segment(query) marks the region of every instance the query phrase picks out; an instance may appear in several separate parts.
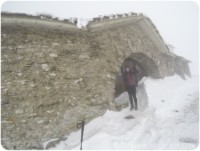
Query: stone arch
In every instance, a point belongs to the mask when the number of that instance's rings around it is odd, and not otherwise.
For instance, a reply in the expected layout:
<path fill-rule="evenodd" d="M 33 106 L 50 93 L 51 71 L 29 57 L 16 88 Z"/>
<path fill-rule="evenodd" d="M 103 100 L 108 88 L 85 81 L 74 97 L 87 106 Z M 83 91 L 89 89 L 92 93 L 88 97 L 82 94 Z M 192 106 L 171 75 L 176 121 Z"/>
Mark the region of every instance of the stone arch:
<path fill-rule="evenodd" d="M 161 77 L 160 75 L 159 68 L 153 59 L 150 58 L 150 57 L 143 53 L 134 53 L 129 56 L 123 61 L 121 66 L 120 69 L 120 73 L 116 76 L 115 85 L 115 97 L 119 96 L 121 93 L 125 92 L 125 88 L 123 82 L 122 76 L 122 72 L 127 64 L 129 66 L 132 68 L 135 66 L 137 66 L 139 69 L 141 73 L 138 78 L 138 82 L 139 81 L 144 77 L 160 78 Z"/>
<path fill-rule="evenodd" d="M 162 77 L 160 75 L 159 68 L 155 61 L 151 58 L 145 54 L 143 53 L 134 53 L 127 58 L 125 60 L 123 63 L 124 64 L 127 60 L 131 60 L 131 59 L 138 64 L 139 64 L 143 71 L 143 76 L 155 78 L 158 78 Z"/>

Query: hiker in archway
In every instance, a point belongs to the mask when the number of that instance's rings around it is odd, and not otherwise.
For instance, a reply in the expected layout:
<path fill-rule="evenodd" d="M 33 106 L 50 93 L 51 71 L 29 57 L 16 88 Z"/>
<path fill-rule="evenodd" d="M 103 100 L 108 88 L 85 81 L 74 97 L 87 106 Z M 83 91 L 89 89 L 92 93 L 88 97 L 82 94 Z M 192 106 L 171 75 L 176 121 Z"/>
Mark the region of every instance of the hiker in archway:
<path fill-rule="evenodd" d="M 123 73 L 123 78 L 126 89 L 127 93 L 128 92 L 130 104 L 131 104 L 131 108 L 129 109 L 133 110 L 134 106 L 133 104 L 133 100 L 134 98 L 135 110 L 138 110 L 137 104 L 136 89 L 137 85 L 138 87 L 138 82 L 137 77 L 139 73 L 139 69 L 138 71 L 137 68 L 134 67 L 131 71 L 131 69 L 128 65 L 127 67 L 126 65 L 125 70 Z"/>

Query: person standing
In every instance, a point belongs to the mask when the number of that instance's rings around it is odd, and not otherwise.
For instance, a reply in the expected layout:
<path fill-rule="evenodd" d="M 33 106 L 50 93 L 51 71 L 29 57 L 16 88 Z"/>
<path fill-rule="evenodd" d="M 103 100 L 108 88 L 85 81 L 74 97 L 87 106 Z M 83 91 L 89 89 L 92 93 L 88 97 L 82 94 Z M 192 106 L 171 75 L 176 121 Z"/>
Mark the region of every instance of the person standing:
<path fill-rule="evenodd" d="M 136 88 L 138 84 L 137 77 L 138 71 L 139 70 L 135 69 L 132 71 L 128 65 L 127 67 L 126 65 L 125 70 L 123 74 L 123 78 L 126 90 L 128 92 L 129 98 L 129 99 L 131 106 L 130 110 L 133 110 L 134 106 L 133 104 L 133 100 L 134 98 L 135 110 L 138 110 L 137 104 L 136 89 Z"/>

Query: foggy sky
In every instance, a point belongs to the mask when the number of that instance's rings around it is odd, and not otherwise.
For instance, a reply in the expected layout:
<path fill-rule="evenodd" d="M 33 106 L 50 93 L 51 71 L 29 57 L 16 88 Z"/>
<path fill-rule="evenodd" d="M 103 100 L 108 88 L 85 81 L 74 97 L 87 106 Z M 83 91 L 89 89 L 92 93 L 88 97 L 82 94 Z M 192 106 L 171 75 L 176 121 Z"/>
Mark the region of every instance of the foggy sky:
<path fill-rule="evenodd" d="M 4 2 L 1 7 L 1 11 L 18 12 L 31 14 L 35 15 L 38 13 L 45 12 L 57 17 L 64 18 L 75 17 L 88 19 L 94 17 L 101 15 L 132 12 L 142 13 L 149 17 L 153 22 L 156 26 L 164 40 L 166 44 L 170 44 L 175 47 L 174 52 L 178 55 L 182 56 L 191 61 L 190 68 L 192 74 L 199 74 L 199 61 L 198 63 L 199 55 L 199 10 L 198 6 L 195 2 L 179 1 L 174 2 L 170 1 L 144 2 L 138 2 L 134 1 L 124 2 L 120 1 L 116 2 L 112 1 L 108 2 L 104 1 L 100 2 L 96 1 L 95 2 L 89 1 L 85 2 L 83 1 L 79 2 L 61 1 L 53 1 L 49 2 L 41 1 L 31 1 L 27 2 L 19 1 L 9 2 Z"/>

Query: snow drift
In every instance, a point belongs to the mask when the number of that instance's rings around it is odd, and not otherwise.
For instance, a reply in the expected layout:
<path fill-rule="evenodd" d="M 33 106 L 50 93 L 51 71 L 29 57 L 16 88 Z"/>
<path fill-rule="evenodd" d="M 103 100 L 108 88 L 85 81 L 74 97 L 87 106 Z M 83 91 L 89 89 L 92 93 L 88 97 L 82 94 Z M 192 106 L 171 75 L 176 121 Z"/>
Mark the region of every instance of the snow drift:
<path fill-rule="evenodd" d="M 198 76 L 193 76 L 192 79 L 183 80 L 178 76 L 174 76 L 159 80 L 155 80 L 146 78 L 141 81 L 137 89 L 138 105 L 139 111 L 130 111 L 128 107 L 119 112 L 107 111 L 104 115 L 93 120 L 86 125 L 85 125 L 83 149 L 193 149 L 198 146 L 199 138 L 198 132 L 199 128 L 198 114 L 199 108 Z M 67 136 L 67 140 L 60 142 L 50 149 L 80 149 L 80 137 L 81 133 L 79 129 L 78 131 L 74 132 Z M 128 96 L 126 92 L 114 100 L 119 103 L 128 102 Z M 45 148 L 50 141 L 42 143 Z M 125 118 L 128 116 L 133 118 Z"/>

